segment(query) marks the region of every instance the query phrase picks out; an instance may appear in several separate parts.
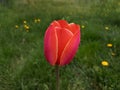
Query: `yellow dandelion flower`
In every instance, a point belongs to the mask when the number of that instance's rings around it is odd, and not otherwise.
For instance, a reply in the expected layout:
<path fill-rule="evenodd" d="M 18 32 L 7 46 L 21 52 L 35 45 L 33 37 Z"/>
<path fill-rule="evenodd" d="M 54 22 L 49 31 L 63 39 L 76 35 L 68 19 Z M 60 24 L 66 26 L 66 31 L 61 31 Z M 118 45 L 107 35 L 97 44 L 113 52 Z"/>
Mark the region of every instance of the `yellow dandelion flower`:
<path fill-rule="evenodd" d="M 107 61 L 103 61 L 100 63 L 104 66 L 109 66 L 109 63 Z"/>
<path fill-rule="evenodd" d="M 25 28 L 28 26 L 25 24 L 24 27 Z"/>
<path fill-rule="evenodd" d="M 29 27 L 29 26 L 27 26 L 26 28 L 28 31 Z"/>
<path fill-rule="evenodd" d="M 106 45 L 108 46 L 106 47 L 110 47 L 114 46 L 110 43 Z"/>
<path fill-rule="evenodd" d="M 26 24 L 28 22 L 24 20 L 23 23 Z"/>
<path fill-rule="evenodd" d="M 39 22 L 42 20 L 38 19 L 36 20 Z"/>
<path fill-rule="evenodd" d="M 17 25 L 15 25 L 15 28 L 18 29 L 20 27 Z"/>
<path fill-rule="evenodd" d="M 81 28 L 85 28 L 84 24 L 83 26 L 82 24 Z"/>
<path fill-rule="evenodd" d="M 110 54 L 113 56 L 117 55 L 113 52 Z"/>
<path fill-rule="evenodd" d="M 37 19 L 35 19 L 34 22 L 37 23 Z"/>
<path fill-rule="evenodd" d="M 105 30 L 109 30 L 109 26 L 108 28 L 106 25 Z"/>
<path fill-rule="evenodd" d="M 29 29 L 29 26 L 28 25 L 24 25 L 25 30 L 26 29 Z"/>

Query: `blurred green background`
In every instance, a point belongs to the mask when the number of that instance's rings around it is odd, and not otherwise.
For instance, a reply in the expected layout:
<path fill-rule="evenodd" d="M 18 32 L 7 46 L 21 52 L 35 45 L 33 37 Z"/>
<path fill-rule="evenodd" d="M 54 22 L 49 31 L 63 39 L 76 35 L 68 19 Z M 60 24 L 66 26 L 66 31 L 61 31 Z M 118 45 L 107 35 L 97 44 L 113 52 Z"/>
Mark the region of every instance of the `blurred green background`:
<path fill-rule="evenodd" d="M 52 21 L 62 19 L 66 20 L 70 23 L 74 22 L 80 25 L 81 29 L 81 43 L 77 53 L 72 62 L 68 65 L 64 66 L 60 68 L 60 75 L 61 79 L 60 82 L 61 90 L 120 90 L 120 31 L 120 0 L 0 0 L 0 90 L 55 90 L 56 81 L 55 72 L 55 67 L 50 66 L 48 62 L 45 60 L 43 52 L 43 41 L 44 33 L 47 28 Z M 108 64 L 106 65 L 101 63 L 104 61 Z"/>

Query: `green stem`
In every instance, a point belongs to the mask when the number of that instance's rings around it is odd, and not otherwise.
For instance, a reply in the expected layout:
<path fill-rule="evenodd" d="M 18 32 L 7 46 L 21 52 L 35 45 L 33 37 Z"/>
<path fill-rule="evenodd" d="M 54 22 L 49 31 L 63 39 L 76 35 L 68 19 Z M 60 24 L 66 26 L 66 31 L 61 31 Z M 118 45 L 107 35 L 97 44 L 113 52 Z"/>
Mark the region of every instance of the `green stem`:
<path fill-rule="evenodd" d="M 60 82 L 59 79 L 60 81 L 59 70 L 59 66 L 57 64 L 56 69 L 56 90 L 60 90 Z"/>

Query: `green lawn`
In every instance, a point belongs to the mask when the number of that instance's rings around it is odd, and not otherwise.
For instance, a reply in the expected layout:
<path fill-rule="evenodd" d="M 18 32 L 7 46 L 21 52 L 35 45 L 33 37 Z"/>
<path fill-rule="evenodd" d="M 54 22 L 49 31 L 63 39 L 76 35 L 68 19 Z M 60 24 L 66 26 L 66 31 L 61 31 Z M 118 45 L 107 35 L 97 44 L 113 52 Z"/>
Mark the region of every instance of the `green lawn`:
<path fill-rule="evenodd" d="M 45 59 L 43 52 L 43 40 L 45 31 L 49 25 L 53 20 L 66 19 L 69 23 L 73 22 L 79 24 L 81 28 L 81 43 L 77 53 L 72 62 L 68 65 L 64 66 L 60 68 L 60 82 L 61 90 L 120 90 L 120 31 L 120 1 L 118 0 L 76 0 L 7 0 L 1 0 L 0 3 L 0 90 L 56 90 L 56 86 L 55 67 L 50 65 Z M 106 61 L 108 64 L 108 66 L 103 66 L 101 61 Z M 111 47 L 107 46 L 107 44 L 111 44 Z"/>

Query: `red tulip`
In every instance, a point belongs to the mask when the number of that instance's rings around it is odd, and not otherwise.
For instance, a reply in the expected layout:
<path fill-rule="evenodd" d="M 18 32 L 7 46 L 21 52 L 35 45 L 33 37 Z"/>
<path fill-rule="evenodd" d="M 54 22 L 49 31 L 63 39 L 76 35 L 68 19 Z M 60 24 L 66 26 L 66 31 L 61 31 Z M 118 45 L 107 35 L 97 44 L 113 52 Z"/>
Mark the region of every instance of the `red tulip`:
<path fill-rule="evenodd" d="M 80 41 L 80 29 L 79 25 L 72 23 L 68 24 L 67 21 L 63 20 L 59 20 L 57 21 L 53 21 L 47 29 L 45 33 L 44 40 L 44 53 L 47 60 L 51 65 L 57 65 L 62 66 L 68 64 L 73 58 L 78 48 Z"/>

